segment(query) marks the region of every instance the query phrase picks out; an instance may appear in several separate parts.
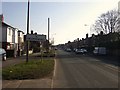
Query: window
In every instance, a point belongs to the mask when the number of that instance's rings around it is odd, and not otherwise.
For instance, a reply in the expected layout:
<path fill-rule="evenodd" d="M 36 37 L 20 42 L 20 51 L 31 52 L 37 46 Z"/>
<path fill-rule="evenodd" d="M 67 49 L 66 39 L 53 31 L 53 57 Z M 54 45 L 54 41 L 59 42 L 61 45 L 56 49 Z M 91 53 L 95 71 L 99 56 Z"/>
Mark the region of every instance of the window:
<path fill-rule="evenodd" d="M 11 28 L 8 28 L 8 35 L 11 35 Z"/>

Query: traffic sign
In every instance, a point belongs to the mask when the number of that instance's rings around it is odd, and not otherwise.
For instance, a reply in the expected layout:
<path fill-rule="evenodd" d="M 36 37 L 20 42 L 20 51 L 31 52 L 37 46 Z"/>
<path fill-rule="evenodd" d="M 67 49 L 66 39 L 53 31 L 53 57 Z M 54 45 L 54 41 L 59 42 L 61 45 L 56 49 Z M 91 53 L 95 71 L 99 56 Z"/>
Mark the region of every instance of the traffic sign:
<path fill-rule="evenodd" d="M 26 36 L 26 40 L 29 41 L 45 41 L 46 39 L 46 35 L 42 35 L 34 34 L 27 34 Z"/>

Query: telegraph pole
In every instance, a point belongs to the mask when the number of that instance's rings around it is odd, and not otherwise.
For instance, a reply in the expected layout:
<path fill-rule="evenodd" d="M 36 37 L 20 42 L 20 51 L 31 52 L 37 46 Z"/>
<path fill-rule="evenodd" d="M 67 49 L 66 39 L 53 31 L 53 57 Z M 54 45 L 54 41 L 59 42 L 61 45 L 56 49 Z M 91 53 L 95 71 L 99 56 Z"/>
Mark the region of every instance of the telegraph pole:
<path fill-rule="evenodd" d="M 28 5 L 27 18 L 27 34 L 29 34 L 29 0 L 28 1 Z M 29 45 L 27 39 L 26 41 L 26 62 L 28 62 L 29 49 Z M 27 36 L 27 35 L 26 34 L 26 36 Z"/>
<path fill-rule="evenodd" d="M 48 18 L 48 42 L 49 40 L 49 35 L 50 29 L 49 31 L 50 25 L 50 18 Z"/>
<path fill-rule="evenodd" d="M 49 51 L 49 38 L 50 26 L 50 18 L 48 18 L 48 53 Z"/>

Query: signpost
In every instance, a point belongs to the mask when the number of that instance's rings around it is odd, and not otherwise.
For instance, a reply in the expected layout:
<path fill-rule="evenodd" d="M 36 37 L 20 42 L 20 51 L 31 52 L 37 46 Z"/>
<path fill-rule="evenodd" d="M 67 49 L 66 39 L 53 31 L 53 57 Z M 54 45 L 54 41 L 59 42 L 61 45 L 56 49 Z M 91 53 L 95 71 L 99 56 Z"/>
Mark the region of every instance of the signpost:
<path fill-rule="evenodd" d="M 41 35 L 33 34 L 29 34 L 29 8 L 30 4 L 29 6 L 30 2 L 29 0 L 28 0 L 28 4 L 27 17 L 27 28 L 26 41 L 26 62 L 28 62 L 29 48 L 29 43 L 27 42 L 32 41 L 40 41 L 38 42 L 42 41 L 45 41 L 46 39 L 46 35 Z M 48 42 L 49 40 L 49 17 L 48 19 Z"/>
<path fill-rule="evenodd" d="M 31 34 L 27 34 L 26 37 L 26 41 L 45 41 L 46 39 L 46 35 L 41 35 Z"/>

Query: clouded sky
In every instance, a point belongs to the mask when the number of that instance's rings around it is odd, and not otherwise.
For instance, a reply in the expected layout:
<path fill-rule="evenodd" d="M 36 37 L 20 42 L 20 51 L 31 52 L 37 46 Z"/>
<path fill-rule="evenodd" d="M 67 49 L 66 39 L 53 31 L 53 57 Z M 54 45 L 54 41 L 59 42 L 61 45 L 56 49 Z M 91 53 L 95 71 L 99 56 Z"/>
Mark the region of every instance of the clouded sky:
<path fill-rule="evenodd" d="M 118 2 L 119 0 L 78 0 L 56 0 L 49 0 L 52 2 L 47 2 L 48 0 L 40 0 L 38 3 L 38 0 L 29 0 L 31 1 L 30 6 L 30 30 L 34 30 L 33 31 L 38 33 L 39 34 L 46 34 L 47 36 L 47 22 L 48 16 L 50 19 L 50 38 L 53 38 L 54 36 L 55 44 L 65 43 L 68 41 L 72 41 L 76 39 L 77 38 L 85 38 L 86 33 L 92 34 L 91 33 L 93 32 L 90 32 L 90 27 L 101 14 L 107 12 L 108 10 L 117 9 Z M 27 8 L 27 2 L 14 2 L 17 0 L 3 0 L 2 7 L 2 12 L 4 15 L 4 21 L 9 24 L 25 32 L 26 34 L 26 20 L 27 12 L 26 14 Z M 86 23 L 86 27 L 85 25 Z"/>

